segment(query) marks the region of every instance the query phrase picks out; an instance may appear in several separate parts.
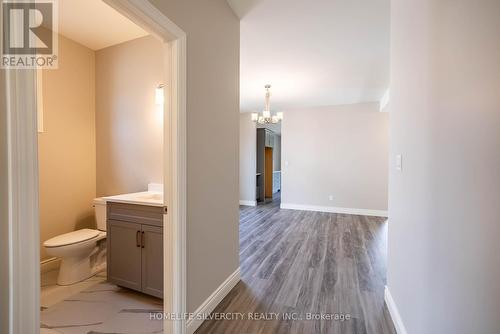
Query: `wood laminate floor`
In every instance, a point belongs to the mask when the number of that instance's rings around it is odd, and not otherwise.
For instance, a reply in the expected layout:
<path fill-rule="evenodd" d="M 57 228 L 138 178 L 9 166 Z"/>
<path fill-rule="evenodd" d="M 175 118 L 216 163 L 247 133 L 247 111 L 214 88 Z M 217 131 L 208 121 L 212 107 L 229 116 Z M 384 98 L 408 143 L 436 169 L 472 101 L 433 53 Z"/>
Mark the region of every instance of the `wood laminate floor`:
<path fill-rule="evenodd" d="M 386 281 L 386 246 L 387 226 L 385 218 L 280 209 L 278 196 L 272 203 L 255 207 L 240 206 L 240 254 L 241 280 L 213 312 L 230 315 L 235 320 L 207 320 L 197 330 L 196 334 L 215 333 L 248 334 L 258 333 L 262 334 L 293 333 L 302 334 L 319 333 L 361 334 L 365 333 L 396 334 L 384 301 L 384 288 Z M 308 320 L 308 316 L 346 317 L 350 320 Z M 254 320 L 263 317 L 267 319 Z"/>

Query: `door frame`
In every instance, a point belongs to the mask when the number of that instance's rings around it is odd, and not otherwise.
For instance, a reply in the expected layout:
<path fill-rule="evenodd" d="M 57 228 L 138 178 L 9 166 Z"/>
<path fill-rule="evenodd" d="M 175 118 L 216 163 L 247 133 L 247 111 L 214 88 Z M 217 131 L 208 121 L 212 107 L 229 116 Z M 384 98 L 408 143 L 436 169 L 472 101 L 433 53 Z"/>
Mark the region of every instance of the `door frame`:
<path fill-rule="evenodd" d="M 6 70 L 7 145 L 8 149 L 7 163 L 8 185 L 8 232 L 7 240 L 9 247 L 8 261 L 9 279 L 9 333 L 40 333 L 40 278 L 38 182 L 36 70 Z M 185 32 L 169 19 L 158 9 L 147 1 L 135 0 L 102 0 L 107 4 L 163 42 L 168 82 L 166 86 L 166 102 L 164 108 L 164 192 L 164 313 L 186 314 L 186 131 L 187 63 Z M 164 333 L 184 334 L 186 330 L 186 320 L 171 321 L 164 318 Z"/>

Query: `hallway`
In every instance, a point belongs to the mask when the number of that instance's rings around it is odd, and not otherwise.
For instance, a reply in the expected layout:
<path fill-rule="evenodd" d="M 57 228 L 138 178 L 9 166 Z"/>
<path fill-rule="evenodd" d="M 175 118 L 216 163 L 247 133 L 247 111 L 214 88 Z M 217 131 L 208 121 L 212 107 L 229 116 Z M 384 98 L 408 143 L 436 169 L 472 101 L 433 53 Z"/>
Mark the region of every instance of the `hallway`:
<path fill-rule="evenodd" d="M 335 333 L 348 334 L 377 333 L 390 334 L 395 333 L 388 311 L 384 304 L 384 287 L 386 283 L 386 249 L 387 225 L 384 218 L 306 211 L 284 210 L 279 208 L 279 198 L 272 202 L 254 207 L 240 206 L 240 263 L 242 279 L 213 312 L 242 314 L 235 320 L 206 320 L 196 333 Z M 346 318 L 336 320 L 307 320 L 308 314 Z M 288 316 L 297 320 L 283 319 Z"/>

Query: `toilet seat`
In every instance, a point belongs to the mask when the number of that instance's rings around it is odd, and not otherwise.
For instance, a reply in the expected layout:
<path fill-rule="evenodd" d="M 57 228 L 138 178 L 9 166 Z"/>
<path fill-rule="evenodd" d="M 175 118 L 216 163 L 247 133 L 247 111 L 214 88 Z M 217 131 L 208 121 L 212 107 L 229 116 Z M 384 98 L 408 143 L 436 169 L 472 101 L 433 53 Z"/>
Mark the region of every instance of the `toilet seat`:
<path fill-rule="evenodd" d="M 93 239 L 100 235 L 100 230 L 88 229 L 81 229 L 76 231 L 75 231 L 56 236 L 52 238 L 45 241 L 43 245 L 48 248 L 60 247 L 75 244 Z"/>

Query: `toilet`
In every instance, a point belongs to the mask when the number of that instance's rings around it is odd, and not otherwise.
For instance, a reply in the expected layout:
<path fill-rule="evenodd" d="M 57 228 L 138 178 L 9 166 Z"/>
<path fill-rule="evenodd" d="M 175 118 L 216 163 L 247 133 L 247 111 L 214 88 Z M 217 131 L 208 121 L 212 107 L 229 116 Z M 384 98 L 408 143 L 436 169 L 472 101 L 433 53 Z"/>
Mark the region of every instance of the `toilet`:
<path fill-rule="evenodd" d="M 105 269 L 106 263 L 106 254 L 105 243 L 100 241 L 106 238 L 106 201 L 101 198 L 96 198 L 93 203 L 97 225 L 97 229 L 82 229 L 68 233 L 62 234 L 47 240 L 43 244 L 48 255 L 60 258 L 61 260 L 57 283 L 59 285 L 70 285 L 84 280 Z"/>

